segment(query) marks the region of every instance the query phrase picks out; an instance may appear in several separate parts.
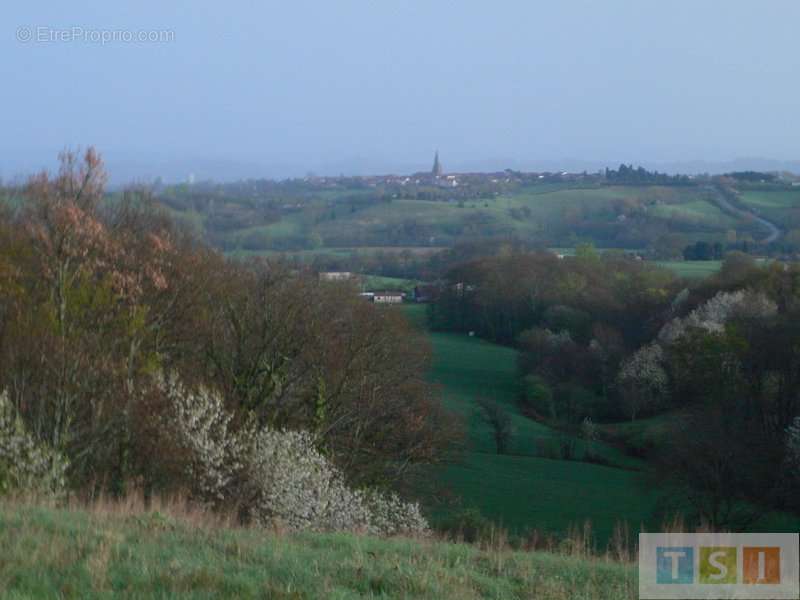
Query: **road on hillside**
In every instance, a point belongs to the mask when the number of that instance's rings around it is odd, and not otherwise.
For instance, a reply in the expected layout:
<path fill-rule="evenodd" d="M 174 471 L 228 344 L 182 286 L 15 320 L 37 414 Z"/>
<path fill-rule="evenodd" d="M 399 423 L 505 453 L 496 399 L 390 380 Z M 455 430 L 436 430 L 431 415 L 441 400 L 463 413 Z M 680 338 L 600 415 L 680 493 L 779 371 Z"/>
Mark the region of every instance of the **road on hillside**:
<path fill-rule="evenodd" d="M 714 191 L 713 201 L 718 205 L 721 210 L 742 218 L 752 219 L 759 223 L 770 233 L 761 241 L 766 244 L 776 241 L 781 234 L 780 228 L 770 221 L 752 212 L 738 208 L 731 204 L 722 191 L 718 187 L 714 186 L 709 188 Z"/>

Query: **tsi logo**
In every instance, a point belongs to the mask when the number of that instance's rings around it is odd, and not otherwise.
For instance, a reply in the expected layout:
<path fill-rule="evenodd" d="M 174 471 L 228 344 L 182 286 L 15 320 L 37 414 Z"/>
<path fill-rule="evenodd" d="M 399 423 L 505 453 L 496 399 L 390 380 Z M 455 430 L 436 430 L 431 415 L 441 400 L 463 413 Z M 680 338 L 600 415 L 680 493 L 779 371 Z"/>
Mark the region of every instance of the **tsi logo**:
<path fill-rule="evenodd" d="M 798 598 L 800 591 L 798 583 L 798 534 L 639 534 L 639 590 L 641 599 L 719 598 Z"/>

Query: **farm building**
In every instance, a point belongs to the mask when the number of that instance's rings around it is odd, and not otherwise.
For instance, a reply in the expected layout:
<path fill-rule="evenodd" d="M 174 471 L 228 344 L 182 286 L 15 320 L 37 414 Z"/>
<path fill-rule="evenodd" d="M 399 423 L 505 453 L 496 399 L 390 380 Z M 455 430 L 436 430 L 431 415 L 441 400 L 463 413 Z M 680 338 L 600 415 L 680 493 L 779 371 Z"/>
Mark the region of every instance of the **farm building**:
<path fill-rule="evenodd" d="M 397 304 L 402 303 L 405 297 L 405 293 L 398 291 L 382 291 L 378 292 L 374 292 L 372 298 L 372 302 L 383 304 Z"/>
<path fill-rule="evenodd" d="M 357 276 L 351 272 L 337 271 L 332 271 L 328 272 L 320 272 L 319 275 L 320 280 L 325 281 L 344 281 L 353 279 Z"/>

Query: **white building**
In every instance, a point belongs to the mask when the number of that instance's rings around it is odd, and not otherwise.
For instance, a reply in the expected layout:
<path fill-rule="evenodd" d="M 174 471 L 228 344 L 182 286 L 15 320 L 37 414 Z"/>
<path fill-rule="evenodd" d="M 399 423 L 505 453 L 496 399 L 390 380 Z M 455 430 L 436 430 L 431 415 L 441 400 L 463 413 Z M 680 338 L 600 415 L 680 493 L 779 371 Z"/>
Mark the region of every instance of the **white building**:
<path fill-rule="evenodd" d="M 325 281 L 345 281 L 353 279 L 356 276 L 351 272 L 338 272 L 335 271 L 331 272 L 320 272 L 319 275 L 320 280 Z"/>
<path fill-rule="evenodd" d="M 404 292 L 394 291 L 383 291 L 379 292 L 373 292 L 372 301 L 376 303 L 387 304 L 397 304 L 402 303 L 405 296 Z"/>

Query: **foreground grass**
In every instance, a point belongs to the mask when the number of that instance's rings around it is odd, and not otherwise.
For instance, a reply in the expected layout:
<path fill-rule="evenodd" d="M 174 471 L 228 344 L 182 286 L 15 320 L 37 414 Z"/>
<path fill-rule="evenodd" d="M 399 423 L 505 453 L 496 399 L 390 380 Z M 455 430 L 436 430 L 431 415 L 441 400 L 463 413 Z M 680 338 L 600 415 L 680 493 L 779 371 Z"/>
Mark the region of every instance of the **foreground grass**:
<path fill-rule="evenodd" d="M 514 552 L 503 549 L 482 550 L 468 545 L 409 539 L 382 539 L 343 534 L 280 535 L 257 530 L 223 528 L 157 513 L 105 512 L 58 509 L 4 502 L 0 507 L 0 594 L 4 598 L 88 598 L 114 597 L 159 598 L 253 598 L 296 599 L 394 598 L 465 599 L 477 598 L 598 599 L 636 598 L 636 581 L 633 567 L 608 561 L 543 553 Z"/>

